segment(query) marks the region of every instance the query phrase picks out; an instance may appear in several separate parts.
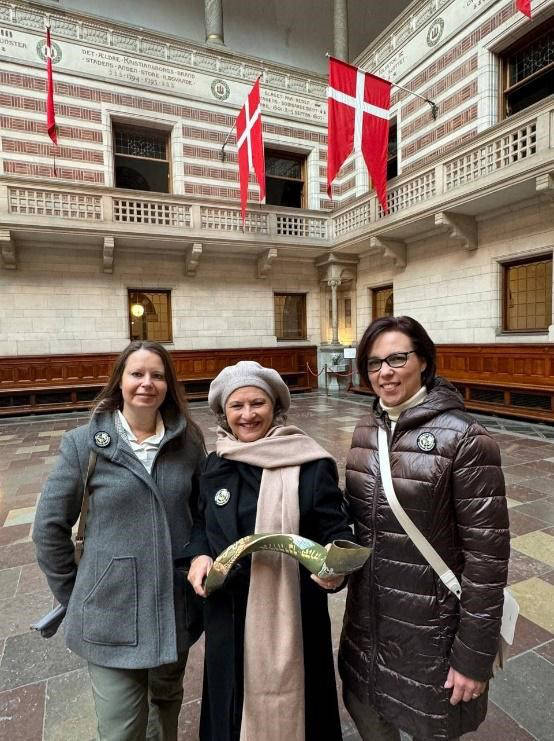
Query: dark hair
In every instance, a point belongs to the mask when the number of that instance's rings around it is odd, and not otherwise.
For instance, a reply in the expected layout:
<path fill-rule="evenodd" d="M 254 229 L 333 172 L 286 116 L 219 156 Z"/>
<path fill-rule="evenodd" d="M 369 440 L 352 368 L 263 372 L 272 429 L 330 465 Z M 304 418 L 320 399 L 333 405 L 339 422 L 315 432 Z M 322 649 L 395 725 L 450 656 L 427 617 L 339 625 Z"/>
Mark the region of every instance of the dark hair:
<path fill-rule="evenodd" d="M 374 320 L 365 331 L 357 349 L 356 362 L 358 372 L 367 385 L 371 386 L 368 374 L 368 358 L 370 350 L 378 336 L 385 332 L 398 331 L 406 335 L 411 339 L 414 350 L 419 358 L 426 362 L 426 367 L 422 374 L 422 383 L 429 391 L 436 374 L 436 350 L 435 345 L 422 325 L 413 318 L 405 316 L 397 317 L 384 317 Z"/>
<path fill-rule="evenodd" d="M 163 362 L 167 388 L 167 392 L 164 400 L 160 407 L 160 412 L 169 411 L 184 417 L 190 430 L 201 446 L 205 447 L 203 434 L 200 428 L 192 419 L 190 415 L 188 402 L 182 385 L 178 381 L 174 365 L 169 352 L 160 344 L 152 341 L 134 340 L 120 354 L 115 361 L 109 380 L 94 401 L 91 416 L 99 412 L 123 410 L 123 398 L 120 385 L 126 363 L 130 355 L 139 350 L 145 350 L 157 354 Z"/>

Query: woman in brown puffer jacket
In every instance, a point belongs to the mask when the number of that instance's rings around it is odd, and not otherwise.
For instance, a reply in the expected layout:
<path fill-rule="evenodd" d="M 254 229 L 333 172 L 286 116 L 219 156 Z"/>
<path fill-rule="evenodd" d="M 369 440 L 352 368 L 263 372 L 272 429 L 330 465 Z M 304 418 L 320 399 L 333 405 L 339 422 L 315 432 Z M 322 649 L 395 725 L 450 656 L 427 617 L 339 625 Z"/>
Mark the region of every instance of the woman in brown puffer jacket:
<path fill-rule="evenodd" d="M 435 347 L 422 325 L 407 316 L 376 319 L 366 330 L 358 348 L 357 364 L 360 374 L 378 395 L 372 412 L 357 424 L 346 466 L 347 497 L 358 543 L 374 548 L 370 559 L 362 569 L 350 577 L 339 659 L 345 703 L 364 741 L 400 740 L 399 728 L 411 734 L 414 739 L 454 739 L 477 728 L 486 716 L 488 683 L 497 651 L 509 554 L 508 515 L 498 446 L 481 425 L 465 412 L 462 398 L 451 384 L 435 375 Z M 401 506 L 462 582 L 461 602 L 448 590 L 406 534 L 388 505 L 381 481 L 377 435 L 379 425 L 387 430 L 394 488 Z"/>

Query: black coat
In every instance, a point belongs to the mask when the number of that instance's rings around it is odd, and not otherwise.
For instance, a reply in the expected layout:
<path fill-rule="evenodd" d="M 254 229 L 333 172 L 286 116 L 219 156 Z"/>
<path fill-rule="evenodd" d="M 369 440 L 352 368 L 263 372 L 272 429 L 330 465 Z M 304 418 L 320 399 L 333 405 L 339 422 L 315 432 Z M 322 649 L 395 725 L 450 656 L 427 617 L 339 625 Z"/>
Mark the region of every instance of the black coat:
<path fill-rule="evenodd" d="M 380 476 L 377 438 L 379 425 L 390 429 L 387 416 L 377 408 L 357 424 L 347 462 L 347 497 L 359 543 L 374 546 L 371 558 L 362 569 L 351 576 L 339 656 L 339 668 L 344 684 L 362 700 L 371 703 L 389 722 L 421 739 L 447 739 L 473 731 L 486 716 L 487 692 L 474 701 L 449 704 L 450 691 L 443 687 L 450 666 L 472 679 L 488 680 L 497 649 L 509 553 L 508 517 L 498 445 L 464 409 L 462 398 L 448 382 L 438 378 L 424 402 L 400 414 L 390 445 L 391 470 L 396 494 L 404 509 L 462 582 L 461 603 L 449 592 L 400 526 L 386 500 Z M 421 449 L 431 440 L 431 449 Z"/>
<path fill-rule="evenodd" d="M 235 741 L 239 740 L 242 711 L 244 628 L 249 585 L 250 561 L 248 557 L 239 561 L 227 578 L 225 585 L 206 600 L 205 607 L 206 650 L 200 733 L 201 741 Z M 215 558 L 231 543 L 254 531 L 256 508 L 262 469 L 247 464 L 229 461 L 211 454 L 206 461 L 204 472 L 200 479 L 200 495 L 190 543 L 186 551 L 188 556 L 204 554 Z M 300 589 L 304 652 L 306 723 L 306 741 L 335 741 L 342 738 L 340 726 L 332 652 L 331 634 L 326 592 L 312 581 L 307 570 L 300 566 Z M 299 484 L 300 535 L 324 544 L 336 539 L 353 539 L 342 509 L 342 496 L 337 484 L 336 465 L 327 458 L 301 465 Z M 214 499 L 216 492 L 224 487 L 232 495 L 225 506 L 216 505 Z M 275 636 L 267 636 L 274 641 L 279 639 Z M 260 728 L 260 739 L 265 736 Z"/>

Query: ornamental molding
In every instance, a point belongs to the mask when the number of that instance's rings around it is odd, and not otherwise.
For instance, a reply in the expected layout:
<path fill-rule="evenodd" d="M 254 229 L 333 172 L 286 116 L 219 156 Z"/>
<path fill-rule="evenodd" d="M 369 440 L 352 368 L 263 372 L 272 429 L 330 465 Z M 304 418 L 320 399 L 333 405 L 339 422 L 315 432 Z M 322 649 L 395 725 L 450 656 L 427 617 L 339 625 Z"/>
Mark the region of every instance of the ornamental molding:
<path fill-rule="evenodd" d="M 0 26 L 5 27 L 7 23 L 17 29 L 44 34 L 44 28 L 49 23 L 52 29 L 53 41 L 57 43 L 67 41 L 127 55 L 138 56 L 158 63 L 205 73 L 224 83 L 231 80 L 252 84 L 261 74 L 264 87 L 321 100 L 326 100 L 326 77 L 315 72 L 307 73 L 300 69 L 251 57 L 242 53 L 238 55 L 223 48 L 214 48 L 151 31 L 141 30 L 116 22 L 104 22 L 90 15 L 60 10 L 30 2 L 8 2 L 0 0 Z M 8 51 L 17 44 L 17 40 L 2 38 L 0 45 Z"/>
<path fill-rule="evenodd" d="M 434 54 L 464 28 L 468 27 L 477 17 L 485 13 L 493 6 L 499 6 L 499 0 L 415 0 L 363 51 L 357 56 L 353 63 L 394 82 L 398 82 L 409 74 L 428 57 Z"/>
<path fill-rule="evenodd" d="M 259 279 L 264 279 L 268 277 L 270 273 L 273 262 L 277 259 L 278 253 L 277 248 L 270 248 L 262 255 L 258 258 L 257 263 L 257 275 Z"/>
<path fill-rule="evenodd" d="M 0 256 L 2 268 L 14 270 L 17 269 L 17 254 L 15 242 L 12 237 L 10 230 L 0 230 Z"/>
<path fill-rule="evenodd" d="M 477 250 L 478 244 L 478 231 L 476 219 L 472 216 L 449 212 L 439 212 L 435 214 L 435 226 L 439 227 L 441 231 L 447 234 L 450 240 L 457 245 L 461 245 L 462 249 L 469 251 Z"/>
<path fill-rule="evenodd" d="M 376 249 L 381 251 L 383 258 L 392 259 L 395 268 L 403 270 L 407 267 L 407 247 L 404 241 L 390 239 L 377 235 L 370 238 L 370 249 Z"/>
<path fill-rule="evenodd" d="M 201 243 L 195 243 L 187 248 L 185 255 L 185 267 L 184 272 L 187 277 L 195 277 L 197 270 L 203 251 L 203 247 Z"/>
<path fill-rule="evenodd" d="M 106 236 L 103 241 L 102 264 L 103 272 L 109 274 L 113 274 L 114 259 L 115 241 L 114 237 L 110 236 Z"/>
<path fill-rule="evenodd" d="M 537 193 L 541 198 L 549 203 L 554 205 L 554 172 L 550 172 L 544 173 L 536 177 L 535 182 L 535 188 Z"/>

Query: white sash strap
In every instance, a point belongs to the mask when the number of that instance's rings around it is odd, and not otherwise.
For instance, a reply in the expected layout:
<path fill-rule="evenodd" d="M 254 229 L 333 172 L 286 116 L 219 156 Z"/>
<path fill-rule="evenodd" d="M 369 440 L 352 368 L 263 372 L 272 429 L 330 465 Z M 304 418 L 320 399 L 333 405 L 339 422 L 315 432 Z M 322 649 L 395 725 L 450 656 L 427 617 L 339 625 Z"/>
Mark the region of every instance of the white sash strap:
<path fill-rule="evenodd" d="M 385 428 L 379 427 L 378 432 L 379 456 L 381 475 L 384 490 L 388 503 L 399 522 L 418 550 L 435 571 L 447 588 L 460 600 L 461 594 L 461 586 L 456 576 L 433 547 L 422 534 L 402 507 L 395 494 L 391 473 L 387 434 Z"/>
<path fill-rule="evenodd" d="M 390 507 L 401 525 L 416 547 L 431 566 L 448 589 L 460 600 L 462 592 L 461 585 L 456 576 L 433 547 L 422 534 L 404 510 L 396 497 L 392 479 L 387 434 L 384 428 L 378 427 L 379 461 L 382 481 L 385 494 Z M 501 632 L 502 637 L 509 645 L 513 643 L 516 622 L 519 612 L 519 605 L 506 587 L 504 591 L 504 601 Z"/>

